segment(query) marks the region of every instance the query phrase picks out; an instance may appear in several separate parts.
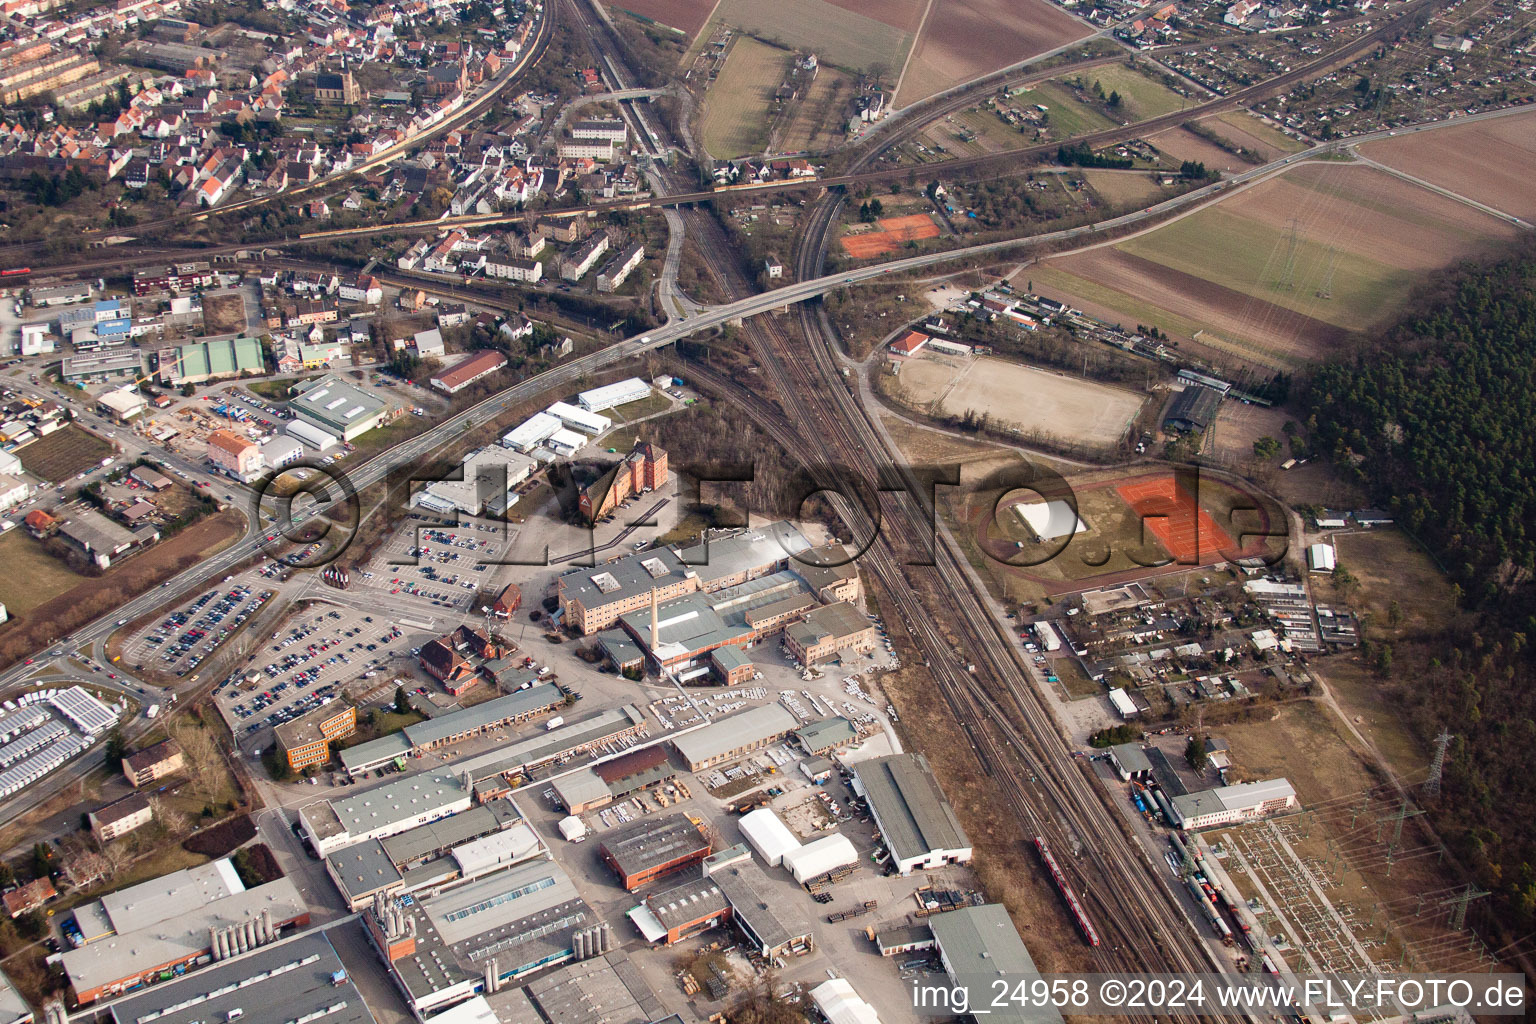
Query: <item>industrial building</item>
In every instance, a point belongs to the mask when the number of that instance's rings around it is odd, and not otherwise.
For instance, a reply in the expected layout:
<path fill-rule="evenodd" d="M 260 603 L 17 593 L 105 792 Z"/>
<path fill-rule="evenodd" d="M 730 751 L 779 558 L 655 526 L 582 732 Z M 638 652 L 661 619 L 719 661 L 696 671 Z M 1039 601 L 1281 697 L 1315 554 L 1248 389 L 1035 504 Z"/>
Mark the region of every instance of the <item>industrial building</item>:
<path fill-rule="evenodd" d="M 236 377 L 246 373 L 259 374 L 266 372 L 260 340 L 255 338 L 237 338 L 220 341 L 200 341 L 160 350 L 157 365 L 160 377 L 167 384 L 174 387 Z"/>
<path fill-rule="evenodd" d="M 840 715 L 811 723 L 795 731 L 795 735 L 800 745 L 809 755 L 824 755 L 839 750 L 856 742 L 858 738 L 858 733 L 852 722 Z"/>
<path fill-rule="evenodd" d="M 611 946 L 611 929 L 597 921 L 564 871 L 554 862 L 540 858 L 517 864 L 423 900 L 390 899 L 381 895 L 362 916 L 369 939 L 388 964 L 390 973 L 411 1011 L 421 1020 L 482 991 L 493 993 L 501 983 L 549 966 L 606 952 Z"/>
<path fill-rule="evenodd" d="M 578 405 L 589 412 L 600 412 L 646 398 L 651 394 L 652 388 L 646 381 L 633 377 L 618 382 L 581 392 L 578 396 Z"/>
<path fill-rule="evenodd" d="M 952 984 L 966 986 L 974 993 L 990 990 L 993 979 L 1004 977 L 1012 984 L 1039 976 L 1039 972 L 1002 903 L 990 903 L 933 915 L 926 919 L 943 966 Z M 1049 1005 L 1041 1007 L 1022 1007 L 1015 1005 L 994 1005 L 987 1017 L 989 1024 L 1062 1024 L 1060 1011 Z"/>
<path fill-rule="evenodd" d="M 879 1024 L 878 1014 L 872 1005 L 859 996 L 851 983 L 844 978 L 838 977 L 823 982 L 810 990 L 809 995 L 823 1017 L 831 1024 Z"/>
<path fill-rule="evenodd" d="M 972 856 L 972 846 L 940 787 L 926 758 L 920 754 L 900 754 L 863 761 L 856 766 L 853 779 L 853 790 L 866 800 L 896 868 L 904 876 L 917 869 L 929 869 L 952 863 L 968 863 Z"/>
<path fill-rule="evenodd" d="M 62 953 L 62 965 L 82 1005 L 138 987 L 145 979 L 225 957 L 273 942 L 282 928 L 308 926 L 310 913 L 295 884 L 286 877 L 247 890 L 228 858 L 162 876 L 110 894 L 75 910 L 75 920 L 86 945 Z"/>
<path fill-rule="evenodd" d="M 613 626 L 623 614 L 648 606 L 654 594 L 661 602 L 698 590 L 697 576 L 671 549 L 661 548 L 622 558 L 591 568 L 576 569 L 557 578 L 557 591 L 566 623 L 584 636 Z"/>
<path fill-rule="evenodd" d="M 811 926 L 801 912 L 799 901 L 786 901 L 779 895 L 761 867 L 745 856 L 710 871 L 708 876 L 720 889 L 732 907 L 732 921 L 757 953 L 767 959 L 788 953 L 804 953 L 812 948 Z"/>
<path fill-rule="evenodd" d="M 339 706 L 335 704 L 320 707 L 291 721 L 279 724 L 274 731 L 277 744 L 292 771 L 298 771 L 327 762 L 330 758 L 331 743 L 355 733 L 357 716 L 355 706 L 339 701 Z"/>
<path fill-rule="evenodd" d="M 34 1015 L 31 1007 L 15 988 L 8 977 L 0 971 L 0 1024 L 32 1024 Z"/>
<path fill-rule="evenodd" d="M 631 891 L 700 862 L 711 852 L 710 842 L 693 822 L 680 813 L 641 819 L 615 829 L 606 834 L 599 848 L 599 855 L 615 874 L 624 888 Z"/>
<path fill-rule="evenodd" d="M 645 732 L 645 719 L 634 705 L 625 705 L 567 722 L 552 729 L 539 730 L 519 741 L 503 744 L 485 753 L 455 762 L 454 767 L 472 776 L 475 799 L 484 801 L 509 792 L 513 784 L 522 782 L 529 773 L 553 763 L 596 752 L 637 738 Z"/>
<path fill-rule="evenodd" d="M 488 351 L 473 354 L 466 357 L 452 367 L 431 377 L 429 383 L 434 387 L 450 395 L 456 394 L 473 383 L 503 367 L 507 362 L 506 356 L 499 352 Z"/>
<path fill-rule="evenodd" d="M 620 949 L 594 953 L 589 947 L 586 957 L 529 980 L 525 989 L 506 993 L 514 999 L 521 995 L 521 1006 L 509 1010 L 501 995 L 491 996 L 497 1020 L 517 1024 L 621 1024 L 683 1024 L 676 1014 L 666 1016 L 661 1002 L 647 983 L 638 966 Z M 612 930 L 605 928 L 603 950 L 612 940 Z"/>
<path fill-rule="evenodd" d="M 874 622 L 851 605 L 840 602 L 821 606 L 808 613 L 802 621 L 789 625 L 785 630 L 785 643 L 790 655 L 805 665 L 814 665 L 833 658 L 866 653 L 874 650 L 877 642 L 877 632 Z"/>
<path fill-rule="evenodd" d="M 383 399 L 347 381 L 337 374 L 328 374 L 317 379 L 304 381 L 297 385 L 289 406 L 296 415 L 325 431 L 349 442 L 384 422 L 387 406 Z M 294 432 L 290 423 L 289 432 Z"/>
<path fill-rule="evenodd" d="M 812 880 L 841 868 L 857 864 L 860 858 L 854 845 L 842 833 L 832 832 L 784 854 L 781 865 L 791 873 L 797 884 L 804 885 Z"/>
<path fill-rule="evenodd" d="M 545 414 L 555 417 L 563 426 L 586 434 L 595 436 L 606 432 L 612 425 L 611 418 L 577 407 L 565 402 L 555 402 L 545 410 Z"/>
<path fill-rule="evenodd" d="M 550 784 L 556 797 L 570 814 L 579 814 L 625 798 L 638 791 L 668 782 L 677 776 L 677 770 L 668 757 L 666 747 L 658 743 L 632 750 L 616 757 L 561 776 Z"/>
<path fill-rule="evenodd" d="M 692 879 L 649 896 L 642 904 L 628 911 L 627 915 L 647 942 L 672 945 L 701 932 L 728 923 L 732 915 L 731 905 L 716 881 L 708 877 Z"/>
<path fill-rule="evenodd" d="M 113 1004 L 108 1012 L 110 1024 L 201 1024 L 245 1018 L 257 1022 L 325 1020 L 326 1024 L 374 1024 L 374 1018 L 326 934 L 317 929 L 263 947 L 235 962 L 220 962 L 194 975 L 155 985 Z"/>
<path fill-rule="evenodd" d="M 1283 778 L 1250 783 L 1244 783 L 1174 796 L 1171 802 L 1179 829 L 1190 830 L 1258 819 L 1296 807 L 1297 801 L 1295 791 L 1289 782 Z"/>
<path fill-rule="evenodd" d="M 513 449 L 499 446 L 488 446 L 466 454 L 461 461 L 461 479 L 435 481 L 428 484 L 412 498 L 414 506 L 445 515 L 461 512 L 470 515 L 503 515 L 518 500 L 514 490 L 529 478 L 537 465 L 534 459 Z"/>
<path fill-rule="evenodd" d="M 299 809 L 299 821 L 305 836 L 320 857 L 366 840 L 391 836 L 468 809 L 471 803 L 470 791 L 464 779 L 449 767 L 441 767 L 394 777 L 379 785 L 349 795 L 314 802 Z"/>
<path fill-rule="evenodd" d="M 514 450 L 525 454 L 539 447 L 546 440 L 562 428 L 562 420 L 545 412 L 541 412 L 528 419 L 501 437 L 501 444 Z"/>
<path fill-rule="evenodd" d="M 657 600 L 650 609 L 630 612 L 622 617 L 621 625 L 656 671 L 666 670 L 683 683 L 706 680 L 711 671 L 709 654 L 724 646 L 750 646 L 784 629 L 787 623 L 815 608 L 816 600 L 798 577 L 786 571 L 714 592 L 688 594 L 662 604 Z"/>
<path fill-rule="evenodd" d="M 799 725 L 799 721 L 778 703 L 762 705 L 718 719 L 700 729 L 673 737 L 671 743 L 689 770 L 695 772 L 744 755 L 782 740 Z"/>
<path fill-rule="evenodd" d="M 389 763 L 485 732 L 525 722 L 563 706 L 565 693 L 555 683 L 541 683 L 488 701 L 408 726 L 399 732 L 346 749 L 341 755 L 342 764 L 351 775 L 360 775 Z"/>
<path fill-rule="evenodd" d="M 1142 780 L 1152 777 L 1152 764 L 1140 744 L 1134 743 L 1117 744 L 1109 748 L 1108 755 L 1111 764 L 1123 781 Z"/>

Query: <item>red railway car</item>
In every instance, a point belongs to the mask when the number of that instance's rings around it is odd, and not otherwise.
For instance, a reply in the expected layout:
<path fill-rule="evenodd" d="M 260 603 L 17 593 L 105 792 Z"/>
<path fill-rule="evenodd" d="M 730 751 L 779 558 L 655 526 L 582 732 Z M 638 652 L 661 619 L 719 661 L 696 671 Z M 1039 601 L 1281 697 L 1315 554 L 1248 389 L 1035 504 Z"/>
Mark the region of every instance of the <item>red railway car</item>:
<path fill-rule="evenodd" d="M 1082 906 L 1071 886 L 1060 869 L 1044 837 L 1036 837 L 1033 841 L 1042 861 L 1067 905 L 1084 937 L 1090 946 L 1098 947 L 1100 939 L 1095 928 Z"/>

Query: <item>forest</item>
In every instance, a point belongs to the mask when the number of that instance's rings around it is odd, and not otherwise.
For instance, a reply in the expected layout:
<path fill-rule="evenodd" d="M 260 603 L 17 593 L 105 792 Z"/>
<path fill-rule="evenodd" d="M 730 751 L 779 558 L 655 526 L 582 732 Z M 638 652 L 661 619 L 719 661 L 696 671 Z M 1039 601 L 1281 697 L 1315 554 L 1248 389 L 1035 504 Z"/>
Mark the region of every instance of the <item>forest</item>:
<path fill-rule="evenodd" d="M 1462 269 L 1420 295 L 1416 310 L 1352 360 L 1320 367 L 1301 402 L 1313 450 L 1361 481 L 1375 499 L 1394 509 L 1399 523 L 1424 543 L 1449 574 L 1460 611 L 1436 631 L 1397 645 L 1387 686 L 1422 739 L 1445 729 L 1455 735 L 1446 764 L 1443 796 L 1428 807 L 1438 831 L 1455 853 L 1500 900 L 1489 914 L 1516 935 L 1536 923 L 1536 789 L 1529 784 L 1536 767 L 1536 662 L 1529 640 L 1536 635 L 1536 435 L 1530 429 L 1536 391 L 1536 245 L 1494 263 Z"/>

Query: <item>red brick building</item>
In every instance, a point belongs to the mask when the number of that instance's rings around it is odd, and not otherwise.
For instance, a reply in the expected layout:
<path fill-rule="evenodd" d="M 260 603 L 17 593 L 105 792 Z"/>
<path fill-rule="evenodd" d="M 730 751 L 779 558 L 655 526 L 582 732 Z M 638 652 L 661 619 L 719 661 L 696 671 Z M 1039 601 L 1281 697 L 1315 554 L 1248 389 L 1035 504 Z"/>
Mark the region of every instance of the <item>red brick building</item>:
<path fill-rule="evenodd" d="M 657 879 L 685 869 L 700 862 L 712 852 L 710 842 L 688 818 L 680 813 L 661 817 L 642 819 L 608 833 L 599 850 L 602 859 L 613 871 L 626 890 L 633 891 Z"/>
<path fill-rule="evenodd" d="M 582 491 L 579 500 L 580 512 L 590 521 L 601 519 L 629 497 L 665 485 L 669 475 L 667 451 L 647 441 L 637 440 L 632 450 L 610 471 Z"/>

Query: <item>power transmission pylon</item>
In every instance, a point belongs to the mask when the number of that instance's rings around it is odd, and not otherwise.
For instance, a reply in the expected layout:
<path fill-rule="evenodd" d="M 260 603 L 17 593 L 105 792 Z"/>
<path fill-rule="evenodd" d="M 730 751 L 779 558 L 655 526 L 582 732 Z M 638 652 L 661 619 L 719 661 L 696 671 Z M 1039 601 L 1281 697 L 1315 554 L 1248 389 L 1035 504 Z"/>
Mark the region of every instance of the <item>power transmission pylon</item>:
<path fill-rule="evenodd" d="M 1469 904 L 1491 894 L 1470 883 L 1466 890 L 1460 894 L 1442 901 L 1442 905 L 1451 907 L 1450 928 L 1461 931 L 1465 926 L 1466 912 Z"/>
<path fill-rule="evenodd" d="M 1440 795 L 1445 755 L 1449 742 L 1455 737 L 1443 728 L 1435 740 L 1435 751 L 1424 788 L 1425 795 L 1432 798 L 1436 798 Z"/>
<path fill-rule="evenodd" d="M 1384 815 L 1378 818 L 1378 840 L 1382 838 L 1382 827 L 1389 822 L 1394 822 L 1393 834 L 1388 846 L 1387 856 L 1390 863 L 1401 844 L 1404 822 L 1409 818 L 1424 814 L 1424 810 L 1417 808 L 1412 808 L 1408 798 L 1404 796 L 1398 810 L 1390 814 Z"/>
<path fill-rule="evenodd" d="M 1324 278 L 1317 290 L 1316 295 L 1323 299 L 1332 299 L 1331 288 L 1339 254 L 1337 247 L 1332 247 Z"/>

